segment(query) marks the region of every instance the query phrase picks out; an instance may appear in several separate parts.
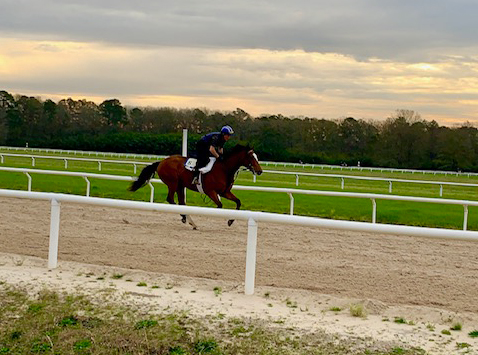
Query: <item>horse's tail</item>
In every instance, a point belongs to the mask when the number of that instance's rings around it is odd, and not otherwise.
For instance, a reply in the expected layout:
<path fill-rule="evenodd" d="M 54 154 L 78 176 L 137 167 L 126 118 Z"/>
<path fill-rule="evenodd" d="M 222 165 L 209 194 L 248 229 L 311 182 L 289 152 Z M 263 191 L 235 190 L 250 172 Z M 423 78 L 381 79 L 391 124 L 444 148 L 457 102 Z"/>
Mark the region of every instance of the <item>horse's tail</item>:
<path fill-rule="evenodd" d="M 130 185 L 129 190 L 129 191 L 133 191 L 133 192 L 144 186 L 154 175 L 157 169 L 160 162 L 159 161 L 145 167 L 141 172 L 137 179 Z"/>

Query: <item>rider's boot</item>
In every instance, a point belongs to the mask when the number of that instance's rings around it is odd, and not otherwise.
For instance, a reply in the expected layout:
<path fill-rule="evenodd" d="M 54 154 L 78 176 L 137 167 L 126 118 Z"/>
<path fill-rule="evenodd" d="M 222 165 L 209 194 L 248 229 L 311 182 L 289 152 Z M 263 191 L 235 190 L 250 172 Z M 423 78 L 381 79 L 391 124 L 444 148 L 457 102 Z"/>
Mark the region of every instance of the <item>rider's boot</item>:
<path fill-rule="evenodd" d="M 192 184 L 194 185 L 198 185 L 199 183 L 199 171 L 200 170 L 196 169 L 193 174 L 194 174 L 193 177 Z"/>

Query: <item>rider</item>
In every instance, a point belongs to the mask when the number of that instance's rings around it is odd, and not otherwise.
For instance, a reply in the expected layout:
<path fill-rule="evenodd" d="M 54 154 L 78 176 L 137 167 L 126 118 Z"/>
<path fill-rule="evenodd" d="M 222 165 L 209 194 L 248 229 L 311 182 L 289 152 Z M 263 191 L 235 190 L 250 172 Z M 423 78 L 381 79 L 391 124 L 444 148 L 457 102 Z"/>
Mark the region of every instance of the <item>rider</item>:
<path fill-rule="evenodd" d="M 197 151 L 197 160 L 196 167 L 194 173 L 194 178 L 192 182 L 194 184 L 199 184 L 198 176 L 199 178 L 199 169 L 207 165 L 211 156 L 215 157 L 216 159 L 221 160 L 223 152 L 223 146 L 230 138 L 234 133 L 233 129 L 228 125 L 222 127 L 220 132 L 213 132 L 205 135 L 198 141 L 196 145 Z"/>

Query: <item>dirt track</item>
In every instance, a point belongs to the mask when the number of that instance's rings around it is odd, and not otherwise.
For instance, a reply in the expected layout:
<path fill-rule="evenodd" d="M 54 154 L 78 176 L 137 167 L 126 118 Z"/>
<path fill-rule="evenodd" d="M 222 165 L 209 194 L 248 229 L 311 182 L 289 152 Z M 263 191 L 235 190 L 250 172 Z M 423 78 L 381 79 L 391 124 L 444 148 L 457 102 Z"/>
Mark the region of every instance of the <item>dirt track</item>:
<path fill-rule="evenodd" d="M 450 310 L 478 312 L 478 243 L 428 239 L 403 236 L 391 236 L 287 226 L 259 224 L 256 284 L 309 290 L 344 297 L 374 299 L 391 304 L 408 304 L 438 307 Z M 59 260 L 69 260 L 93 264 L 118 266 L 156 272 L 232 281 L 242 283 L 245 275 L 246 221 L 237 221 L 229 229 L 225 220 L 200 217 L 193 217 L 200 229 L 195 231 L 180 222 L 180 217 L 175 215 L 68 204 L 63 203 L 61 211 Z M 0 251 L 47 258 L 50 208 L 49 202 L 0 198 Z"/>

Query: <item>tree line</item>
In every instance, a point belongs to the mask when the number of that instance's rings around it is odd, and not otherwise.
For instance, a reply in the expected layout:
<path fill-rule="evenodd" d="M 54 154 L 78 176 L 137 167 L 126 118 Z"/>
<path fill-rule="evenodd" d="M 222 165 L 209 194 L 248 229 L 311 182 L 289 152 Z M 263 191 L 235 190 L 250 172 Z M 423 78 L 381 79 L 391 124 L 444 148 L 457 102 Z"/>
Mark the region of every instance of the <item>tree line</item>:
<path fill-rule="evenodd" d="M 105 151 L 166 155 L 181 153 L 182 130 L 186 128 L 189 132 L 189 150 L 194 149 L 195 141 L 208 132 L 217 131 L 225 124 L 231 125 L 236 133 L 233 139 L 239 143 L 250 143 L 262 160 L 299 162 L 322 164 L 340 164 L 370 166 L 440 170 L 478 171 L 478 130 L 469 123 L 453 127 L 440 126 L 436 121 L 424 121 L 417 112 L 409 110 L 397 110 L 383 121 L 364 120 L 351 117 L 335 120 L 320 119 L 308 117 L 287 117 L 280 115 L 264 115 L 256 118 L 239 108 L 229 113 L 196 108 L 182 109 L 167 107 L 124 107 L 118 99 L 105 100 L 100 104 L 85 100 L 64 99 L 57 102 L 0 91 L 0 145 L 40 147 L 63 149 Z"/>

